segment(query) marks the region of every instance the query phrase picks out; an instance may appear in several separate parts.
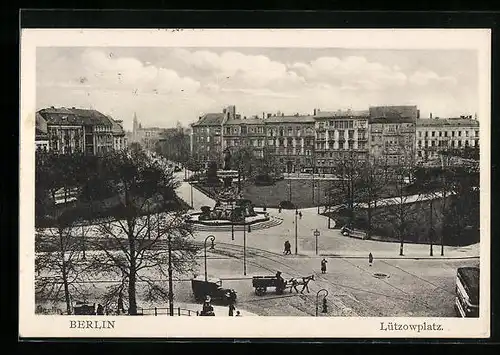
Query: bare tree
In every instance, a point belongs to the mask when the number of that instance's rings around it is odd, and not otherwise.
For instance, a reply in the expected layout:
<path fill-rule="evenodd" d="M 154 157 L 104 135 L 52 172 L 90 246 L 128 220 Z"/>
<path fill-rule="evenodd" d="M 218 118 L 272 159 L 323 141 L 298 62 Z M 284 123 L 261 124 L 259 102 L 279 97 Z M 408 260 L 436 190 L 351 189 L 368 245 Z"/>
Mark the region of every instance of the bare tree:
<path fill-rule="evenodd" d="M 414 204 L 421 200 L 421 194 L 409 195 L 407 191 L 407 187 L 413 179 L 414 169 L 413 161 L 410 157 L 411 152 L 398 158 L 398 164 L 393 166 L 390 170 L 389 175 L 390 182 L 394 185 L 395 191 L 395 196 L 384 200 L 387 206 L 388 216 L 388 220 L 392 225 L 400 242 L 400 249 L 399 254 L 404 256 L 404 243 L 406 234 L 410 232 L 416 216 L 415 213 Z"/>
<path fill-rule="evenodd" d="M 165 298 L 169 293 L 156 281 L 158 277 L 166 274 L 165 266 L 168 262 L 166 236 L 172 236 L 172 247 L 174 251 L 172 264 L 179 272 L 191 268 L 195 263 L 197 248 L 189 239 L 191 228 L 181 217 L 183 212 L 178 210 L 177 198 L 174 191 L 178 183 L 174 179 L 171 171 L 166 171 L 150 160 L 140 150 L 119 152 L 107 157 L 106 170 L 102 172 L 102 178 L 112 182 L 120 201 L 113 220 L 100 223 L 96 229 L 103 238 L 94 241 L 95 248 L 100 251 L 93 256 L 93 267 L 103 273 L 109 273 L 120 278 L 122 285 L 126 285 L 126 297 L 128 301 L 128 314 L 137 315 L 137 282 L 145 283 L 147 297 L 151 299 Z M 108 290 L 107 298 L 120 291 L 120 286 Z"/>
<path fill-rule="evenodd" d="M 341 197 L 345 204 L 349 217 L 349 225 L 353 223 L 355 216 L 355 210 L 359 201 L 356 201 L 363 182 L 362 180 L 363 162 L 359 160 L 352 151 L 338 159 L 334 171 L 338 178 L 336 186 L 338 188 L 329 192 L 336 194 Z"/>
<path fill-rule="evenodd" d="M 66 305 L 66 310 L 67 314 L 72 314 L 72 300 L 77 297 L 86 297 L 88 291 L 84 286 L 83 281 L 87 280 L 88 274 L 88 266 L 82 259 L 82 239 L 77 230 L 80 228 L 72 221 L 65 219 L 62 214 L 55 219 L 53 228 L 39 229 L 36 238 L 36 242 L 35 249 L 37 252 L 35 259 L 35 271 L 37 275 L 35 279 L 35 295 L 38 300 L 55 302 L 64 301 Z"/>
<path fill-rule="evenodd" d="M 375 212 L 377 208 L 377 203 L 379 199 L 381 199 L 383 190 L 387 183 L 386 177 L 387 168 L 386 164 L 381 163 L 376 160 L 369 160 L 364 162 L 363 166 L 361 168 L 361 181 L 359 190 L 360 200 L 363 202 L 367 217 L 367 237 L 370 238 L 372 233 L 372 223 Z"/>

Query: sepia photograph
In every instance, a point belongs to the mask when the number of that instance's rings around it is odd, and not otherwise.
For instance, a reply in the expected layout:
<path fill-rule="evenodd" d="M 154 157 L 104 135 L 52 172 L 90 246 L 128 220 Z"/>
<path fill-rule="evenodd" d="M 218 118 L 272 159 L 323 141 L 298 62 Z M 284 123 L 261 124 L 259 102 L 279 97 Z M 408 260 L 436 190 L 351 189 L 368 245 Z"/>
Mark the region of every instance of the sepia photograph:
<path fill-rule="evenodd" d="M 112 336 L 309 336 L 440 337 L 444 336 L 481 337 L 489 335 L 489 104 L 489 30 L 374 31 L 334 30 L 243 30 L 247 42 L 238 41 L 238 30 L 185 30 L 177 31 L 127 30 L 64 30 L 24 30 L 22 47 L 20 245 L 21 328 L 24 322 L 27 335 Z M 227 317 L 243 317 L 238 326 Z"/>

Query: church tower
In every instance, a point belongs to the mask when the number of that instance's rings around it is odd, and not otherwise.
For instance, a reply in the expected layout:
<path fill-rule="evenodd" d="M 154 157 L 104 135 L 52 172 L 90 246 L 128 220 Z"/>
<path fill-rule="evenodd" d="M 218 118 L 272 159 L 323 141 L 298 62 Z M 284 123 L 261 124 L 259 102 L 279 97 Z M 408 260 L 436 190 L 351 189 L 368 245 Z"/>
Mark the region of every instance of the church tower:
<path fill-rule="evenodd" d="M 133 141 L 135 142 L 137 141 L 138 129 L 138 122 L 136 112 L 134 112 L 133 125 L 133 133 L 132 131 Z"/>

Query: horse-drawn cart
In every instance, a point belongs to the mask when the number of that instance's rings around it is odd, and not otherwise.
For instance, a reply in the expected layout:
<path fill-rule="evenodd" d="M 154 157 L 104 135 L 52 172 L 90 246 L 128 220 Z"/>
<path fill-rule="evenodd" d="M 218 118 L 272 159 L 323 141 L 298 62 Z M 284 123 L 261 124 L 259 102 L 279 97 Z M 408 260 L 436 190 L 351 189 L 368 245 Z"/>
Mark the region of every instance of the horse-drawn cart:
<path fill-rule="evenodd" d="M 286 282 L 281 278 L 276 277 L 278 276 L 254 276 L 252 279 L 252 285 L 255 289 L 255 293 L 260 296 L 266 293 L 268 288 L 272 288 L 274 287 L 277 294 L 283 294 L 286 286 Z"/>
<path fill-rule="evenodd" d="M 266 293 L 268 288 L 275 288 L 275 292 L 280 295 L 283 294 L 286 289 L 290 288 L 290 294 L 294 289 L 298 294 L 299 290 L 297 288 L 298 286 L 302 286 L 302 290 L 299 292 L 302 293 L 305 289 L 308 293 L 309 291 L 308 285 L 311 280 L 314 281 L 314 275 L 307 276 L 298 278 L 294 277 L 286 281 L 281 277 L 281 273 L 278 273 L 274 276 L 254 276 L 252 279 L 252 285 L 255 289 L 256 295 L 260 296 Z"/>

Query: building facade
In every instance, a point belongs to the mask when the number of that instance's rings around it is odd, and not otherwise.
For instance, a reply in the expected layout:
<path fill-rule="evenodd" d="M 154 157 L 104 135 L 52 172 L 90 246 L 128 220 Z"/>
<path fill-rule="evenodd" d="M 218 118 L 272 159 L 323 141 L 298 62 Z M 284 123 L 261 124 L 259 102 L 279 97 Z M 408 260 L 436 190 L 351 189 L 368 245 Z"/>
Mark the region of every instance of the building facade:
<path fill-rule="evenodd" d="M 82 153 L 90 155 L 104 154 L 113 150 L 113 136 L 112 129 L 113 123 L 107 116 L 95 110 L 91 110 L 72 108 L 56 108 L 53 107 L 44 109 L 37 112 L 45 121 L 47 126 L 48 150 L 60 154 Z"/>
<path fill-rule="evenodd" d="M 348 159 L 355 159 L 361 161 L 368 159 L 368 125 L 369 111 L 354 111 L 350 110 L 344 111 L 323 112 L 317 109 L 314 112 L 316 141 L 315 154 L 316 170 L 320 173 L 333 173 L 336 165 L 339 160 Z"/>
<path fill-rule="evenodd" d="M 373 160 L 385 165 L 393 166 L 405 164 L 411 164 L 414 162 L 415 154 L 416 121 L 419 115 L 418 106 L 379 106 L 379 107 L 369 107 L 369 119 L 368 123 L 369 131 L 369 157 Z"/>
<path fill-rule="evenodd" d="M 276 158 L 276 163 L 283 172 L 301 172 L 332 173 L 341 159 L 355 159 L 359 161 L 373 160 L 385 165 L 394 166 L 405 164 L 413 164 L 417 161 L 434 158 L 441 147 L 460 148 L 479 146 L 479 122 L 471 118 L 449 119 L 420 119 L 420 112 L 416 106 L 375 106 L 363 111 L 346 110 L 326 111 L 315 109 L 312 115 L 263 114 L 263 116 L 241 117 L 234 106 L 229 106 L 220 113 L 209 113 L 202 116 L 192 126 L 191 142 L 190 149 L 192 156 L 202 162 L 215 161 L 222 165 L 223 152 L 227 147 L 234 152 L 242 147 L 251 148 L 255 157 L 262 158 L 269 154 Z"/>
<path fill-rule="evenodd" d="M 199 117 L 198 121 L 191 125 L 191 150 L 193 158 L 201 162 L 206 163 L 210 161 L 222 162 L 223 143 L 222 134 L 222 124 L 225 117 L 225 113 L 208 113 Z"/>
<path fill-rule="evenodd" d="M 470 118 L 451 118 L 447 119 L 435 118 L 429 118 L 427 119 L 419 119 L 416 123 L 416 158 L 417 162 L 428 162 L 439 158 L 440 152 L 452 149 L 460 149 L 470 147 L 479 147 L 479 120 Z"/>
<path fill-rule="evenodd" d="M 127 139 L 126 134 L 123 128 L 123 121 L 121 120 L 114 120 L 110 117 L 108 115 L 108 117 L 112 123 L 113 146 L 113 148 L 116 151 L 123 150 L 127 148 Z"/>
<path fill-rule="evenodd" d="M 315 149 L 315 121 L 313 115 L 300 115 L 286 116 L 282 114 L 281 116 L 276 115 L 268 116 L 265 120 L 266 144 L 266 151 L 275 156 L 282 171 L 289 173 L 307 171 L 312 171 L 315 165 L 314 161 Z"/>

